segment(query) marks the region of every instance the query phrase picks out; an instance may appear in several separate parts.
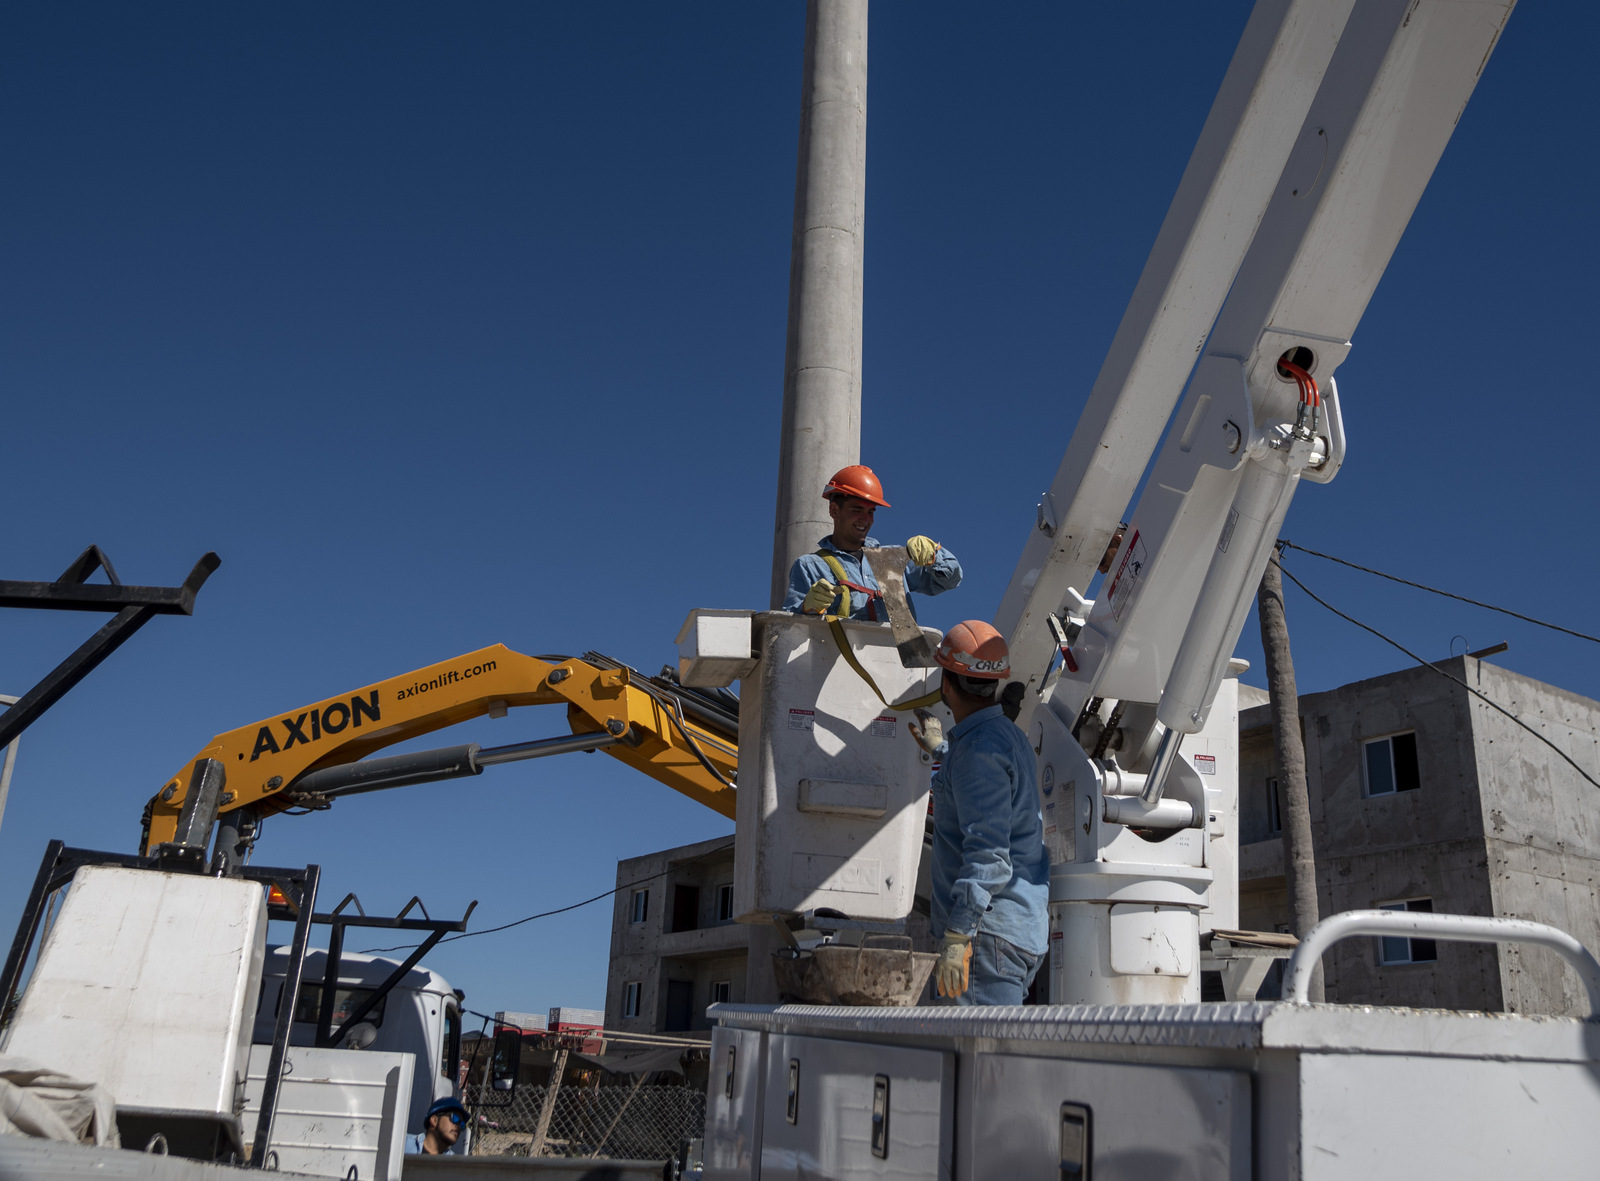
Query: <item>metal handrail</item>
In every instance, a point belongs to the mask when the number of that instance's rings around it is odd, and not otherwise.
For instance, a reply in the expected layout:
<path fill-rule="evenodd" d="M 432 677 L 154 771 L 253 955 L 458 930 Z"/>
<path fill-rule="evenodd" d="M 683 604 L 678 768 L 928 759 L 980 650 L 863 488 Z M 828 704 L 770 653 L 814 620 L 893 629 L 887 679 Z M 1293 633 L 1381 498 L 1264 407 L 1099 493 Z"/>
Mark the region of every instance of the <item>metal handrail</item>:
<path fill-rule="evenodd" d="M 1600 961 L 1572 936 L 1552 926 L 1528 920 L 1374 909 L 1343 912 L 1322 921 L 1302 940 L 1290 958 L 1285 972 L 1287 1000 L 1296 1004 L 1308 1004 L 1307 993 L 1313 973 L 1323 954 L 1335 943 L 1354 936 L 1405 937 L 1460 942 L 1531 943 L 1557 952 L 1575 969 L 1588 992 L 1591 1019 L 1600 1018 Z"/>

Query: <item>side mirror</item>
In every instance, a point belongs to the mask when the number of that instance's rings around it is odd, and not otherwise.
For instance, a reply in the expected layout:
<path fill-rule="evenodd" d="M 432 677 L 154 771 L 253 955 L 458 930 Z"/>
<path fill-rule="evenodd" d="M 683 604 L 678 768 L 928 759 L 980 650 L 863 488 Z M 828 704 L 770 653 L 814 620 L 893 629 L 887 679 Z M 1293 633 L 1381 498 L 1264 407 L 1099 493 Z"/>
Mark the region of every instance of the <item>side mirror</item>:
<path fill-rule="evenodd" d="M 510 1092 L 515 1090 L 519 1078 L 522 1043 L 522 1031 L 515 1029 L 500 1029 L 495 1034 L 491 1066 L 491 1085 L 495 1091 Z"/>

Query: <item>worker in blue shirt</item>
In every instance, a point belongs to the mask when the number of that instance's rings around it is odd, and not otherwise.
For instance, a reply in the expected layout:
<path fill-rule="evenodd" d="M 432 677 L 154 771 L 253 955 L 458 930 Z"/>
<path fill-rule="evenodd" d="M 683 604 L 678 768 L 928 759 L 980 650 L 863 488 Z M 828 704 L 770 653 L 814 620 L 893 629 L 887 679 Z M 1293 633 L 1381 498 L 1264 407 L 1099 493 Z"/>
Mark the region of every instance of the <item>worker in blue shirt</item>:
<path fill-rule="evenodd" d="M 407 1136 L 405 1152 L 409 1154 L 439 1155 L 452 1153 L 468 1116 L 466 1109 L 457 1098 L 446 1097 L 437 1100 L 430 1106 L 424 1118 L 422 1131 Z"/>
<path fill-rule="evenodd" d="M 1004 713 L 996 692 L 1010 672 L 1007 643 L 990 624 L 967 620 L 954 626 L 937 647 L 936 660 L 944 669 L 940 694 L 956 720 L 946 740 L 939 719 L 919 708 L 911 735 L 941 763 L 932 781 L 934 836 L 932 866 L 931 930 L 943 933 L 935 977 L 937 994 L 957 1005 L 1020 1005 L 1048 949 L 1049 863 L 1039 811 L 1034 753 L 1022 731 Z"/>
<path fill-rule="evenodd" d="M 792 564 L 783 610 L 799 613 L 844 616 L 852 619 L 885 622 L 888 616 L 879 603 L 881 592 L 863 550 L 879 546 L 869 534 L 877 507 L 889 507 L 878 479 L 869 467 L 853 464 L 836 473 L 823 491 L 834 526 L 833 533 L 820 541 L 818 553 L 803 555 Z M 905 571 L 907 590 L 932 596 L 954 588 L 961 582 L 962 570 L 954 555 L 927 536 L 916 535 L 906 542 L 909 561 Z"/>

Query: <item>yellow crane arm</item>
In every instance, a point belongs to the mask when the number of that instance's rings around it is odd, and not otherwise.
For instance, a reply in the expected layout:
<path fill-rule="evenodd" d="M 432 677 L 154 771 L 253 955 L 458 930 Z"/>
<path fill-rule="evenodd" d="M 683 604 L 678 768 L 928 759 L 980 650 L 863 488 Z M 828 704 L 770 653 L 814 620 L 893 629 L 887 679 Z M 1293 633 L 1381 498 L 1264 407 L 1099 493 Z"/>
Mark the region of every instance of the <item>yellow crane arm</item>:
<path fill-rule="evenodd" d="M 280 812 L 307 801 L 296 792 L 296 783 L 312 772 L 357 761 L 384 747 L 467 720 L 521 705 L 566 704 L 572 733 L 606 735 L 624 739 L 602 748 L 612 756 L 727 817 L 733 818 L 738 746 L 728 738 L 684 715 L 671 697 L 624 666 L 608 667 L 584 659 L 530 657 L 497 644 L 217 735 L 151 799 L 145 810 L 142 845 L 145 854 L 174 837 L 194 764 L 206 758 L 218 761 L 226 772 L 221 814 L 252 806 L 260 813 Z"/>

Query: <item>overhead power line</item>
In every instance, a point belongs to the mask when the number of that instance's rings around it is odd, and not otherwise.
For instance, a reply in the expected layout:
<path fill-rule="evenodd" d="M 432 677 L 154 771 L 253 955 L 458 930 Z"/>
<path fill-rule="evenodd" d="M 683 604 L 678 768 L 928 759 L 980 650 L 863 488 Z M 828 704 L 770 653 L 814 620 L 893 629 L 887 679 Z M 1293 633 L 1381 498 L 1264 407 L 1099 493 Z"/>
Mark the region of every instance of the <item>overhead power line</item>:
<path fill-rule="evenodd" d="M 571 911 L 615 895 L 621 891 L 645 884 L 664 876 L 678 865 L 689 864 L 732 847 L 734 841 L 730 838 L 727 842 L 685 861 L 676 863 L 654 874 L 622 884 L 612 889 L 579 902 L 519 919 L 499 926 L 455 935 L 439 940 L 439 944 L 447 943 L 506 930 L 537 920 Z M 413 949 L 419 945 L 413 944 L 386 948 L 366 949 L 358 954 L 375 954 Z"/>
<path fill-rule="evenodd" d="M 1282 574 L 1324 608 L 1389 644 L 1416 661 L 1466 690 L 1525 730 L 1547 746 L 1574 769 L 1578 774 L 1596 788 L 1600 788 L 1600 783 L 1580 766 L 1562 749 L 1519 717 L 1464 681 L 1406 648 L 1398 642 L 1374 628 L 1339 610 L 1310 590 L 1281 563 L 1280 555 L 1274 554 L 1271 560 L 1277 563 Z"/>
<path fill-rule="evenodd" d="M 1391 581 L 1492 611 L 1591 642 L 1600 643 L 1600 637 L 1584 633 L 1532 617 L 1524 614 L 1370 568 L 1353 562 L 1304 547 L 1280 538 L 1277 544 L 1280 548 L 1288 548 L 1340 564 Z"/>

